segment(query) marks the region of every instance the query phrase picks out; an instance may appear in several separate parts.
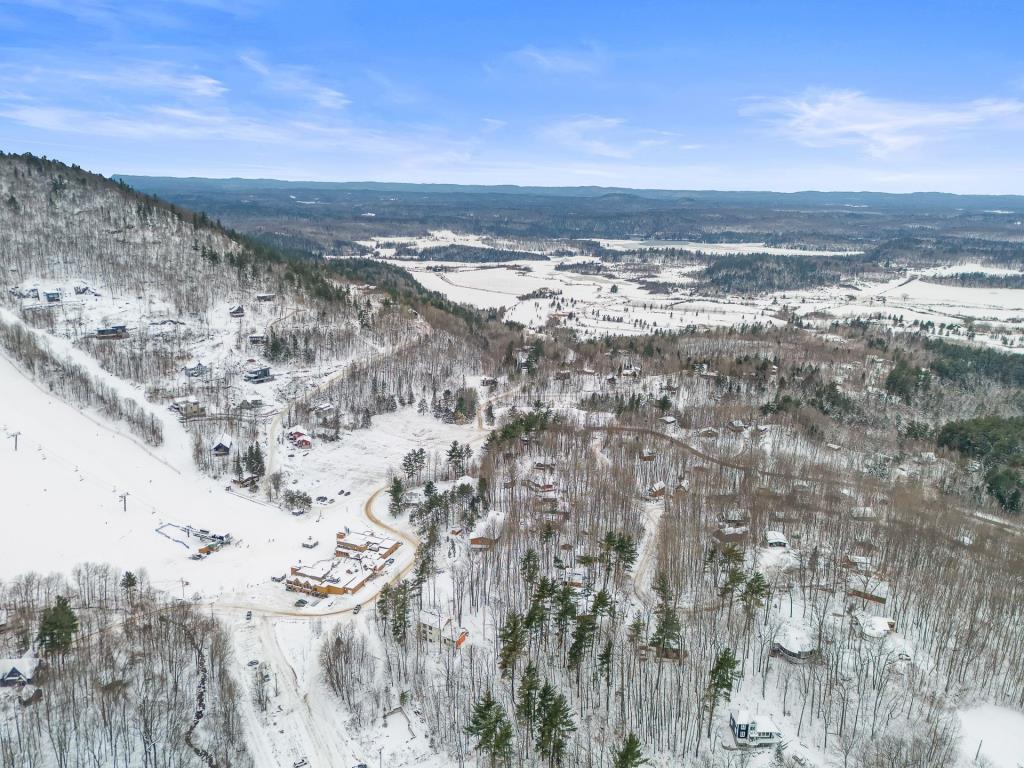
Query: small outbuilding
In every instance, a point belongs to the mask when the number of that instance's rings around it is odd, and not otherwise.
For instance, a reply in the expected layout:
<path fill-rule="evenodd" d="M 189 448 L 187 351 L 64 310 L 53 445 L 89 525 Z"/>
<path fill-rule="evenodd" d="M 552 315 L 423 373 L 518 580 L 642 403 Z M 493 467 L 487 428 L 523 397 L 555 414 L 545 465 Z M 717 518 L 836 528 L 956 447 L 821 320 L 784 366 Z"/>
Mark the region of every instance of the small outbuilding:
<path fill-rule="evenodd" d="M 221 456 L 221 457 L 229 455 L 233 442 L 231 437 L 225 433 L 221 435 L 212 447 L 212 454 L 215 456 Z"/>

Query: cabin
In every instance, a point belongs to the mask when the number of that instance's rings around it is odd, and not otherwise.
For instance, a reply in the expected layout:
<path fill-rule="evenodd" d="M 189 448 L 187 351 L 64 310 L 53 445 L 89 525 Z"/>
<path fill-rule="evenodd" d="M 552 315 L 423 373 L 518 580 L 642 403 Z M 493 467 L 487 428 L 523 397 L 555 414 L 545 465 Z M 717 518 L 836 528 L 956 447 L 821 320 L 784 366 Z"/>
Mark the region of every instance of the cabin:
<path fill-rule="evenodd" d="M 621 374 L 623 377 L 638 378 L 641 374 L 641 368 L 638 366 L 627 366 L 622 369 Z"/>
<path fill-rule="evenodd" d="M 641 451 L 640 457 L 640 461 L 645 462 L 653 462 L 657 456 L 657 452 L 652 449 L 646 448 Z"/>
<path fill-rule="evenodd" d="M 255 299 L 260 302 L 270 302 L 274 301 L 276 294 L 272 293 L 258 293 L 255 295 Z"/>
<path fill-rule="evenodd" d="M 798 662 L 807 660 L 813 657 L 817 651 L 817 646 L 805 625 L 798 621 L 787 621 L 778 627 L 775 638 L 771 645 L 771 653 L 785 659 Z"/>
<path fill-rule="evenodd" d="M 753 715 L 744 709 L 732 709 L 730 713 L 730 727 L 738 746 L 761 747 L 769 747 L 781 743 L 782 734 L 778 727 L 771 718 L 765 715 Z"/>
<path fill-rule="evenodd" d="M 310 437 L 306 435 L 300 435 L 295 438 L 293 442 L 296 448 L 304 449 L 308 449 L 312 447 L 312 442 Z"/>
<path fill-rule="evenodd" d="M 232 438 L 226 434 L 222 434 L 212 446 L 212 453 L 214 456 L 223 457 L 229 455 L 232 447 Z"/>
<path fill-rule="evenodd" d="M 246 382 L 253 383 L 261 383 L 272 380 L 274 378 L 271 373 L 271 370 L 269 366 L 260 367 L 251 369 L 245 373 L 243 377 Z"/>
<path fill-rule="evenodd" d="M 205 375 L 210 369 L 202 363 L 199 362 L 191 366 L 186 366 L 183 370 L 186 376 L 194 378 Z"/>
<path fill-rule="evenodd" d="M 750 515 L 744 510 L 736 508 L 727 511 L 723 516 L 723 521 L 730 525 L 748 524 L 750 520 Z"/>
<path fill-rule="evenodd" d="M 671 416 L 664 416 L 660 417 L 659 421 L 667 425 L 671 425 L 676 424 L 677 421 L 675 417 Z"/>
<path fill-rule="evenodd" d="M 557 485 L 553 480 L 549 479 L 544 475 L 540 473 L 534 473 L 524 479 L 524 485 L 531 490 L 539 494 L 549 494 L 554 493 L 557 489 Z"/>
<path fill-rule="evenodd" d="M 716 544 L 722 545 L 735 544 L 742 544 L 746 542 L 749 537 L 749 528 L 746 526 L 725 526 L 718 529 L 712 533 L 712 538 Z"/>
<path fill-rule="evenodd" d="M 788 540 L 784 534 L 778 531 L 769 530 L 764 533 L 764 545 L 769 548 L 778 548 L 782 549 L 789 548 L 789 544 Z"/>
<path fill-rule="evenodd" d="M 51 304 L 56 303 L 60 303 L 62 299 L 62 294 L 60 290 L 52 290 L 48 291 L 44 291 L 43 297 L 46 302 Z"/>
<path fill-rule="evenodd" d="M 877 519 L 877 515 L 872 507 L 868 506 L 859 506 L 851 509 L 850 516 L 853 520 L 862 521 L 872 521 Z"/>
<path fill-rule="evenodd" d="M 871 573 L 873 569 L 871 558 L 866 556 L 848 553 L 843 555 L 840 561 L 840 565 L 845 569 L 859 571 L 865 573 Z"/>
<path fill-rule="evenodd" d="M 15 659 L 0 659 L 0 686 L 5 687 L 26 685 L 32 683 L 39 665 L 39 659 L 32 657 L 23 657 Z"/>
<path fill-rule="evenodd" d="M 122 339 L 128 337 L 127 325 L 112 325 L 108 327 L 97 328 L 95 335 L 96 339 Z"/>
<path fill-rule="evenodd" d="M 851 627 L 859 631 L 862 636 L 866 638 L 876 639 L 883 638 L 896 630 L 896 620 L 883 616 L 873 615 L 860 611 L 851 614 Z"/>
<path fill-rule="evenodd" d="M 493 377 L 489 376 L 482 376 L 480 381 L 481 387 L 494 387 L 497 383 L 497 379 Z"/>
<path fill-rule="evenodd" d="M 663 498 L 666 493 L 666 483 L 659 481 L 652 485 L 648 491 L 648 498 L 652 499 Z"/>
<path fill-rule="evenodd" d="M 554 471 L 556 468 L 556 460 L 552 457 L 540 457 L 534 461 L 533 469 L 540 471 Z"/>
<path fill-rule="evenodd" d="M 239 318 L 243 317 L 245 313 L 243 307 L 239 305 L 234 305 L 229 310 L 229 316 L 233 318 Z"/>
<path fill-rule="evenodd" d="M 248 342 L 253 345 L 265 345 L 268 341 L 267 335 L 263 334 L 250 334 L 248 337 Z"/>

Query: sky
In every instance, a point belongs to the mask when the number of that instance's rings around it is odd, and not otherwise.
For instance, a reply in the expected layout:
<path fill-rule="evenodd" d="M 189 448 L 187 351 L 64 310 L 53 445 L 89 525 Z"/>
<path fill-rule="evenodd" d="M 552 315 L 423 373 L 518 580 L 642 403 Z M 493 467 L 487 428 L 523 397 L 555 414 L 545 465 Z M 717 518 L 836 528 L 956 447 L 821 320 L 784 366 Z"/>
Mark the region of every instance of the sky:
<path fill-rule="evenodd" d="M 46 155 L 102 173 L 340 181 L 383 181 L 698 189 L 934 191 L 1024 195 L 1024 3 L 975 0 L 789 2 L 785 0 L 643 2 L 562 0 L 502 2 L 191 0 L 159 2 L 108 0 L 0 0 L 0 150 Z"/>

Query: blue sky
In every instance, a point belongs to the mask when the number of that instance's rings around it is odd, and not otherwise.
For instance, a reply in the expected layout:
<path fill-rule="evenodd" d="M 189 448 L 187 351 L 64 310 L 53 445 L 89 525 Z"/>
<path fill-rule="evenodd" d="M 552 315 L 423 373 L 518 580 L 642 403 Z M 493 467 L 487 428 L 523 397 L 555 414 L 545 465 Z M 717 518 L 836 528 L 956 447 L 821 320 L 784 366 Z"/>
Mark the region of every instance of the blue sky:
<path fill-rule="evenodd" d="M 826 189 L 1024 193 L 1024 9 L 1020 2 L 794 2 L 758 0 L 747 2 L 447 2 L 203 0 L 160 2 L 105 0 L 0 0 L 0 149 L 45 154 L 104 173 L 360 180 L 781 190 Z"/>

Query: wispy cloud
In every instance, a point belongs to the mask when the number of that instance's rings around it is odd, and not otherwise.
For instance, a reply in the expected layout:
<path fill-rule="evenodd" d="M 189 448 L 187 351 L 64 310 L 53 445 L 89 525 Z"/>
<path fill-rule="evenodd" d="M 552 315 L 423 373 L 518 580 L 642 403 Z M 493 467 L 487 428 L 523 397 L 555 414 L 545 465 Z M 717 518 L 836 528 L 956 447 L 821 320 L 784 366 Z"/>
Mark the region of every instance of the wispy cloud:
<path fill-rule="evenodd" d="M 586 154 L 613 159 L 627 159 L 635 157 L 644 150 L 671 144 L 672 133 L 630 126 L 624 118 L 593 115 L 584 115 L 551 123 L 542 129 L 541 136 L 548 141 Z"/>
<path fill-rule="evenodd" d="M 185 70 L 174 64 L 158 61 L 132 61 L 111 67 L 104 62 L 70 64 L 59 60 L 44 61 L 35 51 L 19 51 L 14 63 L 0 63 L 0 78 L 7 84 L 41 87 L 52 92 L 65 88 L 82 97 L 91 85 L 106 91 L 138 91 L 147 95 L 166 94 L 187 98 L 217 98 L 228 90 L 221 81 L 201 73 Z"/>
<path fill-rule="evenodd" d="M 492 133 L 501 129 L 508 125 L 507 121 L 495 118 L 487 117 L 483 117 L 481 120 L 484 125 L 484 131 L 487 133 Z"/>
<path fill-rule="evenodd" d="M 288 94 L 309 100 L 321 107 L 331 109 L 341 109 L 350 103 L 349 99 L 340 91 L 315 81 L 307 68 L 285 65 L 269 65 L 259 53 L 249 52 L 239 56 L 242 63 L 252 71 L 261 76 L 268 87 L 280 93 Z"/>
<path fill-rule="evenodd" d="M 812 147 L 857 146 L 873 156 L 881 157 L 912 148 L 923 143 L 941 139 L 953 132 L 1002 124 L 1009 119 L 1024 114 L 1024 101 L 1014 98 L 986 99 L 944 104 L 875 98 L 854 90 L 809 90 L 798 96 L 756 99 L 741 110 L 741 114 L 768 119 L 782 134 L 799 143 Z"/>
<path fill-rule="evenodd" d="M 512 53 L 512 58 L 521 63 L 550 73 L 569 74 L 583 74 L 596 72 L 603 68 L 607 58 L 603 51 L 595 46 L 578 50 L 549 49 L 539 48 L 531 44 Z"/>

